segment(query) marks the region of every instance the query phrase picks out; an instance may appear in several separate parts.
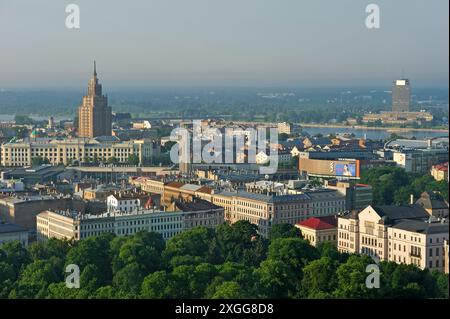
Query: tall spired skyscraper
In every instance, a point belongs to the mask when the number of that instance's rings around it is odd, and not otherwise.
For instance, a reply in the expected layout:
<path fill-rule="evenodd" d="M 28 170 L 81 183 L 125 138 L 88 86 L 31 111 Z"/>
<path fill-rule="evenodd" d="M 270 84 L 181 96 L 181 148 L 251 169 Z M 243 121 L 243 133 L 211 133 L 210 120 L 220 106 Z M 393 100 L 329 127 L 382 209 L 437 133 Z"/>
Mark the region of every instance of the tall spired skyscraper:
<path fill-rule="evenodd" d="M 107 102 L 107 97 L 102 94 L 102 86 L 98 81 L 95 60 L 94 63 L 94 73 L 89 81 L 87 94 L 83 98 L 82 104 L 79 108 L 78 113 L 79 118 L 78 131 L 79 137 L 111 136 L 112 132 L 112 111 Z"/>

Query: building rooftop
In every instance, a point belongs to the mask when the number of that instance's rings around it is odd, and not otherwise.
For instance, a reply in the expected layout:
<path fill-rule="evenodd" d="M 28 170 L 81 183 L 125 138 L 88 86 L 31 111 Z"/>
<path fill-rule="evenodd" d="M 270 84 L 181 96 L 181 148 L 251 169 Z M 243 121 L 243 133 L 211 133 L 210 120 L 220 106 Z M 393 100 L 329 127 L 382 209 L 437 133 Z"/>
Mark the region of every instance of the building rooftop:
<path fill-rule="evenodd" d="M 433 165 L 433 168 L 440 171 L 448 171 L 448 168 L 449 162 L 445 162 L 447 163 L 444 163 Z"/>
<path fill-rule="evenodd" d="M 386 147 L 400 148 L 411 149 L 427 149 L 429 145 L 429 141 L 427 140 L 421 140 L 401 139 L 396 139 L 386 144 Z M 437 138 L 432 140 L 431 143 L 433 148 L 445 146 L 449 146 L 449 137 L 440 137 L 442 138 Z"/>
<path fill-rule="evenodd" d="M 210 210 L 221 209 L 221 207 L 204 200 L 196 198 L 192 201 L 176 201 L 175 204 L 178 209 L 184 212 L 192 212 L 197 211 Z"/>
<path fill-rule="evenodd" d="M 436 192 L 423 192 L 420 198 L 415 203 L 426 209 L 448 209 L 449 205 L 448 204 L 440 194 Z"/>
<path fill-rule="evenodd" d="M 413 232 L 425 234 L 437 234 L 444 233 L 449 234 L 449 223 L 438 222 L 432 223 L 422 221 L 412 220 L 400 220 L 392 226 L 394 228 Z"/>
<path fill-rule="evenodd" d="M 297 225 L 308 228 L 318 230 L 329 229 L 336 228 L 337 226 L 337 218 L 334 216 L 326 216 L 324 217 L 312 217 L 307 219 L 307 220 L 297 223 Z"/>
<path fill-rule="evenodd" d="M 431 217 L 420 205 L 415 204 L 413 205 L 393 205 L 373 206 L 373 208 L 381 217 L 385 217 L 392 221 L 403 219 L 423 219 Z"/>
<path fill-rule="evenodd" d="M 170 182 L 165 185 L 166 187 L 181 188 L 184 184 L 185 186 L 185 183 L 174 181 L 172 182 Z"/>
<path fill-rule="evenodd" d="M 13 224 L 5 223 L 1 223 L 0 221 L 0 234 L 12 233 L 21 232 L 27 232 L 27 229 L 23 227 Z"/>
<path fill-rule="evenodd" d="M 300 201 L 310 200 L 311 199 L 308 195 L 304 194 L 282 195 L 270 195 L 254 193 L 243 191 L 234 192 L 226 191 L 222 191 L 216 194 L 220 195 L 232 197 L 238 197 L 245 198 L 251 200 L 260 201 L 268 203 L 278 203 Z"/>

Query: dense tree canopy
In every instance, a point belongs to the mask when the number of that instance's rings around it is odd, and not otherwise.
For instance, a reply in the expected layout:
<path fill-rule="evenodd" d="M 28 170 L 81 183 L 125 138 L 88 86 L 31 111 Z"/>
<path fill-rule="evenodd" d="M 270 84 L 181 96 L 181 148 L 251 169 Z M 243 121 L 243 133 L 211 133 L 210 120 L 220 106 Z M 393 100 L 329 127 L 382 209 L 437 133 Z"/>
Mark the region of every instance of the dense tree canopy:
<path fill-rule="evenodd" d="M 372 186 L 373 190 L 373 204 L 378 205 L 403 204 L 409 204 L 411 194 L 417 199 L 423 191 L 438 191 L 447 200 L 449 199 L 448 184 L 446 181 L 435 181 L 430 174 L 423 174 L 419 175 L 405 172 L 404 169 L 397 167 L 378 167 L 362 171 L 361 182 Z"/>
<path fill-rule="evenodd" d="M 200 227 L 181 233 L 165 242 L 160 234 L 152 232 L 140 232 L 132 236 L 122 237 L 106 234 L 74 242 L 52 239 L 45 242 L 33 243 L 26 249 L 18 242 L 6 243 L 0 246 L 0 298 L 207 298 L 414 298 L 448 298 L 448 275 L 421 269 L 411 265 L 400 265 L 390 262 L 380 262 L 381 281 L 379 290 L 366 288 L 367 265 L 375 263 L 368 256 L 340 254 L 332 244 L 325 243 L 315 248 L 299 237 L 292 226 L 279 225 L 271 233 L 272 239 L 268 240 L 258 235 L 255 225 L 242 221 L 232 225 L 222 224 L 216 230 Z M 80 289 L 68 288 L 65 283 L 66 267 L 71 263 L 80 267 Z"/>

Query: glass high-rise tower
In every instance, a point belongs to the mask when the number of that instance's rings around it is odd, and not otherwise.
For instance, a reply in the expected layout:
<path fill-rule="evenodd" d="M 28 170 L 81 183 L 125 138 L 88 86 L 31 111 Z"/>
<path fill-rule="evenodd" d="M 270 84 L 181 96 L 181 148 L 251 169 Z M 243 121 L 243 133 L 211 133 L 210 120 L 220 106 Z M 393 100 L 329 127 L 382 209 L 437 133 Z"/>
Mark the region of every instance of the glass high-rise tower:
<path fill-rule="evenodd" d="M 392 91 L 392 112 L 410 112 L 410 85 L 408 79 L 401 79 L 399 80 L 395 80 L 393 84 Z"/>

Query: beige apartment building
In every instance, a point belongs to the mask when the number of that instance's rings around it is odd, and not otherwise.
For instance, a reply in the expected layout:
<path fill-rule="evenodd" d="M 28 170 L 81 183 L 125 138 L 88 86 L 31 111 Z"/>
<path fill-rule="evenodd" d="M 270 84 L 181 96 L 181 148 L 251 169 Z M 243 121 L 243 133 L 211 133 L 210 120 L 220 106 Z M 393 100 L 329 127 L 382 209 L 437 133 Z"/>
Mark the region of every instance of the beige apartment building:
<path fill-rule="evenodd" d="M 388 239 L 389 243 L 388 256 L 388 261 L 393 261 L 398 263 L 413 264 L 422 269 L 427 268 L 434 270 L 444 271 L 445 265 L 445 243 L 448 239 L 449 235 L 449 224 L 440 222 L 433 223 L 413 220 L 403 220 L 388 228 Z"/>
<path fill-rule="evenodd" d="M 41 138 L 37 139 L 28 139 L 2 144 L 1 149 L 1 164 L 4 166 L 28 166 L 32 164 L 32 158 L 39 156 L 47 160 L 53 165 L 63 164 L 68 165 L 74 161 L 83 162 L 91 161 L 96 158 L 100 160 L 107 160 L 114 157 L 120 163 L 127 163 L 130 155 L 136 155 L 141 163 L 153 156 L 159 156 L 159 151 L 154 142 L 146 140 L 120 141 L 116 138 L 112 137 L 107 138 L 103 137 L 99 138 L 76 138 L 60 140 L 56 139 Z"/>
<path fill-rule="evenodd" d="M 291 123 L 285 122 L 281 122 L 277 124 L 277 125 L 278 134 L 286 134 L 290 135 L 292 133 L 293 129 L 293 124 Z"/>
<path fill-rule="evenodd" d="M 345 197 L 338 192 L 333 190 L 322 190 L 314 192 L 307 192 L 302 194 L 286 195 L 268 195 L 241 191 L 235 192 L 230 192 L 224 191 L 213 194 L 211 200 L 213 204 L 224 207 L 225 211 L 225 219 L 232 223 L 241 220 L 246 220 L 258 226 L 260 232 L 263 236 L 267 236 L 273 224 L 286 223 L 294 225 L 300 221 L 306 220 L 311 217 L 329 216 L 345 211 Z"/>
<path fill-rule="evenodd" d="M 446 220 L 431 222 L 433 218 L 421 205 L 415 204 L 414 205 L 396 206 L 398 205 L 373 207 L 369 206 L 360 212 L 354 211 L 347 215 L 338 217 L 338 236 L 337 247 L 340 252 L 366 254 L 382 261 L 393 261 L 399 263 L 414 264 L 423 269 L 428 268 L 443 271 L 445 255 L 444 241 L 448 239 L 449 226 Z"/>
<path fill-rule="evenodd" d="M 139 231 L 152 231 L 160 233 L 165 240 L 169 239 L 179 233 L 199 226 L 214 228 L 223 223 L 224 219 L 223 209 L 219 207 L 209 207 L 205 209 L 198 209 L 194 211 L 183 211 L 167 212 L 163 211 L 146 209 L 129 212 L 113 212 L 96 215 L 86 214 L 82 214 L 72 211 L 45 211 L 39 214 L 36 219 L 37 235 L 37 240 L 45 240 L 49 238 L 55 238 L 72 240 L 78 240 L 108 232 L 121 236 L 132 235 Z"/>

